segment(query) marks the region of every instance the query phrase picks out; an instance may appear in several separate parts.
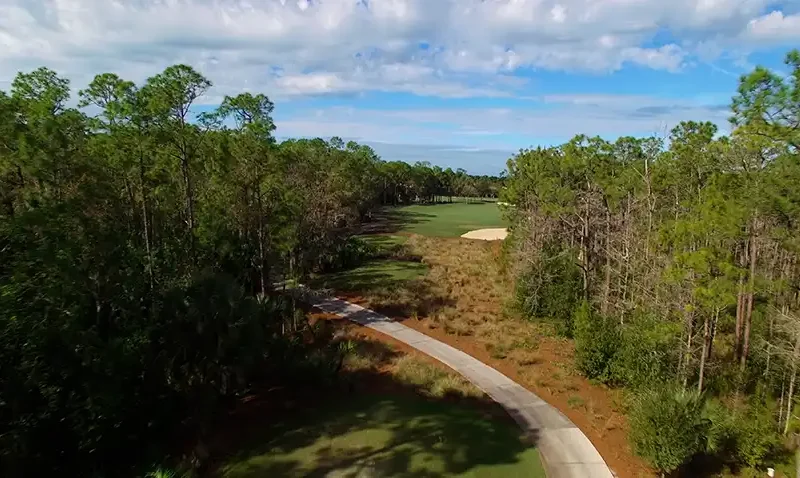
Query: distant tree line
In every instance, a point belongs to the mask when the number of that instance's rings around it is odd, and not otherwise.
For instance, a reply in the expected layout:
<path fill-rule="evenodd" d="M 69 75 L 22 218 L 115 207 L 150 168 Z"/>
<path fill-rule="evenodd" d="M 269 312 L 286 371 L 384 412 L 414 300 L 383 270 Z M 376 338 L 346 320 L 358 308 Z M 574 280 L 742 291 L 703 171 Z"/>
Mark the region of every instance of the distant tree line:
<path fill-rule="evenodd" d="M 794 50 L 786 59 L 793 72 L 786 79 L 761 67 L 743 77 L 731 107 L 733 134 L 721 137 L 715 124 L 685 121 L 673 129 L 666 145 L 663 139 L 623 137 L 612 143 L 596 137 L 578 136 L 560 146 L 522 151 L 508 162 L 508 178 L 503 200 L 517 205 L 511 209 L 517 306 L 527 317 L 555 324 L 560 333 L 575 338 L 577 366 L 587 377 L 632 391 L 631 438 L 634 450 L 665 474 L 682 467 L 690 476 L 697 460 L 714 460 L 732 467 L 763 467 L 785 461 L 781 456 L 798 428 L 796 401 L 800 360 L 800 110 L 800 53 Z"/>
<path fill-rule="evenodd" d="M 227 95 L 216 110 L 193 117 L 195 103 L 212 86 L 210 81 L 188 66 L 175 65 L 137 85 L 112 74 L 100 74 L 78 96 L 80 110 L 70 106 L 70 83 L 45 67 L 17 75 L 9 92 L 0 92 L 0 474 L 4 476 L 119 476 L 138 473 L 144 460 L 160 458 L 179 430 L 182 436 L 197 437 L 196 462 L 204 462 L 202 444 L 218 411 L 257 384 L 322 383 L 336 373 L 342 352 L 324 334 L 309 330 L 293 303 L 271 292 L 274 280 L 301 277 L 343 262 L 354 227 L 371 211 L 384 205 L 433 200 L 435 195 L 493 195 L 498 191 L 493 181 L 422 164 L 385 163 L 367 146 L 335 139 L 274 141 L 273 103 L 263 94 Z"/>
<path fill-rule="evenodd" d="M 427 162 L 418 162 L 412 165 L 401 161 L 380 163 L 379 169 L 382 188 L 380 195 L 381 204 L 391 205 L 418 203 L 451 202 L 460 198 L 497 198 L 502 187 L 504 180 L 503 176 L 471 175 L 461 168 L 454 171 L 450 168 L 444 169 L 438 166 L 432 166 Z"/>

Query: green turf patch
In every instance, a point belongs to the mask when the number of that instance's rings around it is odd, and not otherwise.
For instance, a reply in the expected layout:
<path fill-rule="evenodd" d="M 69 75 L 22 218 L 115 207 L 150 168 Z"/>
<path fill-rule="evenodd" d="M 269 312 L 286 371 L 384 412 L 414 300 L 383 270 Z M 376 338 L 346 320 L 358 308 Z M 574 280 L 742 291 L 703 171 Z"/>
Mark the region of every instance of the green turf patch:
<path fill-rule="evenodd" d="M 421 205 L 408 206 L 397 209 L 395 220 L 400 226 L 402 231 L 428 236 L 439 237 L 458 237 L 465 233 L 475 229 L 506 227 L 507 223 L 502 219 L 500 209 L 495 203 L 484 202 L 468 204 L 464 203 Z"/>
<path fill-rule="evenodd" d="M 243 450 L 222 467 L 222 476 L 234 478 L 301 476 L 310 477 L 499 477 L 545 477 L 537 450 L 520 439 L 520 432 L 512 422 L 486 418 L 474 410 L 445 402 L 436 402 L 410 397 L 378 397 L 366 395 L 352 397 L 334 404 L 320 402 L 318 409 L 312 410 L 301 420 L 267 429 L 256 445 Z"/>
<path fill-rule="evenodd" d="M 400 246 L 406 243 L 408 239 L 408 236 L 385 234 L 372 234 L 368 235 L 363 235 L 358 237 L 381 250 L 391 250 Z"/>
<path fill-rule="evenodd" d="M 311 285 L 317 288 L 329 288 L 345 292 L 361 292 L 384 288 L 390 288 L 424 275 L 428 269 L 424 264 L 417 262 L 389 260 L 373 260 L 359 267 L 353 269 L 326 274 L 313 279 Z"/>

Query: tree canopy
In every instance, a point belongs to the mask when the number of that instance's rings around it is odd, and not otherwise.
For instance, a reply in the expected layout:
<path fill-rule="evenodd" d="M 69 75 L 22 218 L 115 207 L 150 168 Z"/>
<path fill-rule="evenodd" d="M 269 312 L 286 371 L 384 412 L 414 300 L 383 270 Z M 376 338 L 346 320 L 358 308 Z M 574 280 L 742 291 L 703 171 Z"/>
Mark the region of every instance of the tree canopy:
<path fill-rule="evenodd" d="M 794 409 L 800 338 L 800 274 L 798 250 L 800 199 L 795 191 L 800 171 L 798 144 L 800 101 L 800 52 L 788 53 L 786 63 L 793 70 L 787 79 L 761 67 L 742 77 L 732 104 L 732 134 L 724 137 L 713 123 L 684 121 L 673 128 L 668 138 L 621 138 L 612 142 L 596 137 L 578 136 L 560 146 L 524 150 L 508 161 L 509 176 L 502 198 L 517 207 L 510 211 L 514 224 L 518 308 L 530 318 L 554 322 L 563 333 L 575 336 L 578 366 L 587 376 L 618 386 L 649 389 L 673 382 L 677 387 L 647 395 L 672 402 L 650 412 L 639 410 L 634 427 L 664 419 L 676 407 L 684 407 L 692 422 L 672 428 L 676 434 L 692 434 L 698 427 L 698 399 L 683 392 L 689 388 L 727 403 L 735 416 L 744 396 L 768 406 L 768 437 L 796 426 Z M 694 446 L 670 452 L 651 445 L 661 423 L 646 432 L 634 430 L 642 452 L 659 471 L 671 472 L 704 450 Z M 760 456 L 738 459 L 762 466 L 770 456 L 765 448 Z M 685 448 L 689 442 L 677 435 L 656 440 L 673 440 Z M 652 409 L 652 401 L 640 405 Z"/>
<path fill-rule="evenodd" d="M 384 205 L 434 200 L 436 195 L 497 194 L 499 179 L 468 176 L 465 172 L 381 160 L 369 146 L 333 139 L 275 141 L 272 103 L 266 95 L 247 93 L 225 97 L 216 109 L 196 115 L 195 106 L 213 83 L 188 65 L 174 65 L 139 85 L 109 73 L 101 74 L 77 94 L 77 108 L 71 107 L 69 81 L 46 68 L 18 74 L 9 92 L 0 92 L 0 372 L 0 472 L 3 476 L 126 474 L 171 437 L 178 426 L 202 437 L 216 410 L 258 381 L 316 380 L 339 361 L 326 340 L 307 341 L 291 302 L 271 292 L 273 283 L 286 278 L 301 278 L 331 263 L 370 212 Z"/>

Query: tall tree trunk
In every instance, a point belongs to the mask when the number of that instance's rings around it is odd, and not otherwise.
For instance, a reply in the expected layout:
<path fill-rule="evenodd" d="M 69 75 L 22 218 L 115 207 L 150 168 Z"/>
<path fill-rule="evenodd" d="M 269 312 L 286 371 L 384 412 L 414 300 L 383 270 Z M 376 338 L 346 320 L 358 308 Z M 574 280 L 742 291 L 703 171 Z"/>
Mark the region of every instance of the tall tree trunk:
<path fill-rule="evenodd" d="M 261 190 L 260 184 L 257 184 L 255 191 L 257 199 L 258 223 L 258 228 L 259 258 L 259 268 L 261 288 L 261 292 L 262 296 L 266 296 L 267 284 L 265 249 L 264 232 L 264 215 Z"/>
<path fill-rule="evenodd" d="M 186 154 L 184 153 L 181 160 L 181 166 L 186 194 L 187 220 L 187 225 L 190 233 L 194 232 L 195 225 L 194 214 L 194 196 L 188 158 Z"/>
<path fill-rule="evenodd" d="M 627 197 L 626 211 L 624 219 L 625 225 L 624 248 L 624 254 L 621 263 L 623 270 L 620 287 L 622 294 L 621 300 L 625 313 L 629 310 L 628 304 L 629 288 L 630 288 L 629 283 L 631 268 L 630 262 L 631 224 L 631 194 L 629 193 Z M 620 314 L 622 321 L 625 314 Z"/>
<path fill-rule="evenodd" d="M 140 193 L 142 198 L 143 234 L 145 244 L 148 263 L 148 272 L 151 291 L 154 286 L 154 268 L 151 238 L 151 222 L 149 218 L 150 214 L 149 207 L 149 198 L 146 184 L 145 175 L 144 156 L 141 150 L 139 152 L 139 177 Z"/>
<path fill-rule="evenodd" d="M 709 319 L 707 314 L 704 314 L 703 327 L 703 341 L 702 352 L 700 358 L 699 370 L 698 385 L 697 391 L 702 393 L 703 387 L 704 377 L 706 360 L 706 356 L 709 348 L 710 338 L 710 332 Z"/>
<path fill-rule="evenodd" d="M 794 331 L 795 337 L 795 341 L 791 356 L 791 369 L 788 393 L 786 398 L 785 419 L 783 434 L 787 435 L 792 415 L 794 390 L 796 381 L 797 371 L 797 363 L 800 358 L 800 331 L 796 330 Z"/>
<path fill-rule="evenodd" d="M 603 299 L 601 305 L 601 313 L 604 317 L 608 315 L 611 283 L 611 263 L 610 244 L 611 226 L 610 212 L 606 201 L 606 232 L 604 241 L 605 243 L 605 250 L 604 252 L 605 256 L 603 292 Z"/>
<path fill-rule="evenodd" d="M 757 255 L 757 242 L 755 231 L 755 220 L 751 236 L 749 247 L 749 256 L 750 266 L 748 282 L 748 286 L 743 325 L 742 350 L 740 361 L 740 368 L 744 370 L 749 352 L 750 340 L 750 335 L 754 297 L 756 267 Z"/>
<path fill-rule="evenodd" d="M 796 367 L 797 357 L 796 352 L 792 359 L 792 364 L 791 373 L 788 392 L 786 399 L 785 419 L 783 433 L 785 436 L 788 433 L 791 416 L 793 405 L 793 398 L 794 390 L 796 379 Z M 797 345 L 794 349 L 797 350 Z"/>
<path fill-rule="evenodd" d="M 715 329 L 719 313 L 719 309 L 715 308 L 713 320 L 710 323 L 708 315 L 704 316 L 703 332 L 704 336 L 703 345 L 699 368 L 698 392 L 702 392 L 704 383 L 705 371 L 706 364 L 709 357 L 713 342 L 713 330 Z"/>
<path fill-rule="evenodd" d="M 740 274 L 737 292 L 737 303 L 735 323 L 734 350 L 734 355 L 737 360 L 740 360 L 741 355 L 742 335 L 742 328 L 744 312 L 745 299 L 744 282 L 744 278 L 743 274 Z"/>
<path fill-rule="evenodd" d="M 589 225 L 589 208 L 588 199 L 584 199 L 584 215 L 580 218 L 581 222 L 580 247 L 580 255 L 579 259 L 581 264 L 582 273 L 583 299 L 589 301 L 589 267 L 590 261 L 589 254 L 590 250 L 589 245 L 589 236 L 590 232 Z M 587 182 L 587 191 L 590 185 Z"/>
<path fill-rule="evenodd" d="M 689 369 L 691 364 L 694 326 L 694 316 L 693 312 L 687 311 L 686 314 L 686 323 L 685 325 L 687 334 L 686 341 L 686 347 L 683 355 L 684 355 L 682 362 L 683 366 L 682 375 L 682 381 L 684 389 L 688 385 Z"/>
<path fill-rule="evenodd" d="M 781 382 L 781 393 L 779 401 L 779 407 L 778 428 L 778 432 L 782 431 L 783 427 L 784 397 L 785 399 L 785 378 L 786 372 L 784 371 Z"/>
<path fill-rule="evenodd" d="M 709 346 L 707 351 L 706 360 L 710 360 L 712 357 L 713 345 L 716 334 L 719 314 L 719 310 L 716 310 L 715 316 L 713 321 L 711 325 L 710 338 Z"/>

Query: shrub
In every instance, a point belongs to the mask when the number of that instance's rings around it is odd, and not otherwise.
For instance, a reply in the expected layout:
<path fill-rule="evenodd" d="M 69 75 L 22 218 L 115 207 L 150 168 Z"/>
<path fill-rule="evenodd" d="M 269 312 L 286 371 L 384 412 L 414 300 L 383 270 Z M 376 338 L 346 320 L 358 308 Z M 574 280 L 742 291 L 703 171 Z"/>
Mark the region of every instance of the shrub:
<path fill-rule="evenodd" d="M 335 245 L 328 253 L 322 256 L 318 269 L 321 272 L 327 272 L 340 270 L 355 267 L 372 258 L 378 253 L 377 248 L 360 237 L 352 236 Z"/>
<path fill-rule="evenodd" d="M 610 381 L 612 376 L 611 369 L 614 359 L 620 344 L 619 328 L 616 322 L 608 318 L 600 316 L 592 311 L 588 303 L 584 301 L 575 311 L 573 320 L 575 331 L 576 366 L 588 378 L 604 381 Z"/>
<path fill-rule="evenodd" d="M 777 427 L 774 418 L 768 409 L 761 404 L 756 404 L 747 408 L 744 412 L 737 415 L 736 423 L 736 457 L 738 461 L 752 467 L 758 467 L 766 465 L 776 454 L 781 449 L 781 438 L 777 431 Z"/>
<path fill-rule="evenodd" d="M 706 403 L 704 415 L 710 424 L 706 437 L 706 452 L 725 461 L 730 461 L 734 459 L 736 455 L 736 447 L 737 421 L 732 410 L 718 400 L 711 400 Z"/>
<path fill-rule="evenodd" d="M 571 337 L 573 333 L 572 314 L 581 300 L 582 292 L 582 281 L 581 270 L 575 262 L 573 255 L 570 250 L 547 244 L 542 250 L 536 262 L 518 277 L 515 286 L 515 306 L 527 319 L 542 319 L 552 321 L 556 326 L 558 333 L 565 336 Z"/>
<path fill-rule="evenodd" d="M 634 318 L 622 328 L 619 348 L 616 353 L 611 367 L 612 380 L 616 383 L 630 387 L 637 388 L 655 383 L 664 383 L 670 376 L 674 376 L 675 355 L 679 349 L 675 343 L 680 334 L 675 330 L 676 324 L 663 322 L 652 316 L 646 315 L 641 315 Z"/>
<path fill-rule="evenodd" d="M 704 403 L 701 395 L 669 387 L 648 391 L 639 396 L 630 415 L 630 441 L 635 454 L 643 458 L 654 468 L 663 475 L 677 469 L 687 462 L 696 454 L 704 450 L 710 423 L 704 416 Z"/>
<path fill-rule="evenodd" d="M 778 432 L 774 417 L 769 408 L 762 403 L 753 403 L 745 407 L 733 409 L 717 401 L 707 403 L 706 416 L 711 423 L 707 441 L 708 447 L 708 452 L 718 457 L 721 461 L 751 467 L 761 467 L 772 464 L 779 454 L 782 448 L 781 438 Z"/>

